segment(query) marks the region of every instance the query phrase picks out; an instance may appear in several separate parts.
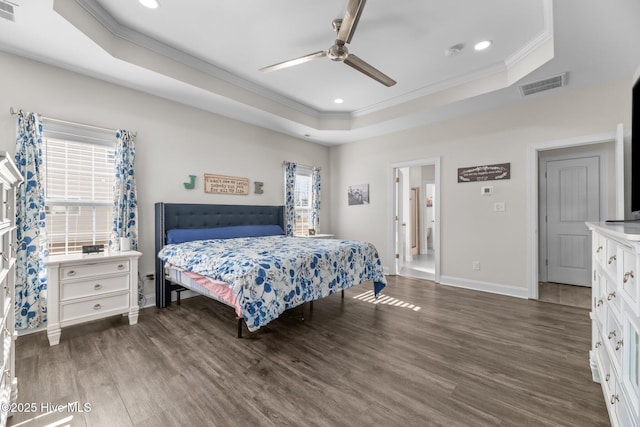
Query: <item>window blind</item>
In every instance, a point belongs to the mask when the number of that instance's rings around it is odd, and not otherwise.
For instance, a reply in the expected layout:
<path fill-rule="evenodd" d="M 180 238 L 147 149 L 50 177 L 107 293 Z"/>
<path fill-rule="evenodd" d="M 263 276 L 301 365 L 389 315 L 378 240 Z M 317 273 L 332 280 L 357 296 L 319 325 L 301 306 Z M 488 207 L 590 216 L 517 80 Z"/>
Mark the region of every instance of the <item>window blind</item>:
<path fill-rule="evenodd" d="M 48 136 L 45 130 L 42 147 L 43 151 L 43 169 L 46 217 L 46 228 L 49 245 L 49 253 L 53 255 L 80 252 L 82 245 L 107 244 L 111 233 L 114 175 L 115 137 L 107 134 L 100 144 L 61 139 Z M 112 142 L 105 146 L 108 137 Z"/>
<path fill-rule="evenodd" d="M 294 235 L 308 235 L 308 230 L 310 226 L 311 200 L 312 192 L 312 181 L 311 170 L 300 166 L 296 172 L 295 193 L 295 204 L 296 224 L 294 232 Z"/>

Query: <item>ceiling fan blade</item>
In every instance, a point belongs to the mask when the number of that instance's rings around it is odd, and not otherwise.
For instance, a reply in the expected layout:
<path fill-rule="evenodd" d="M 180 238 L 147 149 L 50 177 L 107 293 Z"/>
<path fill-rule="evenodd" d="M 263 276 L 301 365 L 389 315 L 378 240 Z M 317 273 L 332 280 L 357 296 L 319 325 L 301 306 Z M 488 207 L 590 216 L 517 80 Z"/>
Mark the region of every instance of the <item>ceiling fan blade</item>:
<path fill-rule="evenodd" d="M 374 79 L 388 87 L 395 85 L 396 81 L 391 78 L 353 54 L 349 54 L 347 58 L 343 61 L 348 65 L 357 70 Z"/>
<path fill-rule="evenodd" d="M 350 43 L 357 26 L 359 20 L 366 2 L 366 0 L 349 0 L 347 6 L 346 12 L 339 29 L 337 37 L 338 40 L 344 43 Z"/>
<path fill-rule="evenodd" d="M 260 67 L 260 71 L 265 72 L 269 72 L 274 71 L 293 66 L 301 64 L 315 59 L 326 56 L 327 52 L 325 51 L 319 51 L 317 52 L 300 57 L 282 62 L 261 68 Z"/>

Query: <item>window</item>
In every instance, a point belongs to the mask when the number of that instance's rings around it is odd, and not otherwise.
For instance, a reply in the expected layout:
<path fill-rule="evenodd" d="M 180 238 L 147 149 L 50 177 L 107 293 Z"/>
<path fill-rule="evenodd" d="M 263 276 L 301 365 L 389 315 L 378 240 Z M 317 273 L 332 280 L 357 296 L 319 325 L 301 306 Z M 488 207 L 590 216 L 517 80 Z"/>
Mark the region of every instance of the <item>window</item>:
<path fill-rule="evenodd" d="M 83 245 L 108 244 L 112 228 L 113 187 L 115 179 L 115 136 L 108 133 L 88 137 L 87 132 L 74 126 L 52 126 L 47 122 L 43 134 L 43 173 L 45 198 L 46 228 L 50 255 L 76 253 L 81 252 Z"/>
<path fill-rule="evenodd" d="M 295 192 L 295 204 L 296 224 L 294 232 L 295 235 L 308 235 L 308 231 L 310 227 L 312 202 L 312 171 L 303 167 L 298 166 L 296 173 Z"/>

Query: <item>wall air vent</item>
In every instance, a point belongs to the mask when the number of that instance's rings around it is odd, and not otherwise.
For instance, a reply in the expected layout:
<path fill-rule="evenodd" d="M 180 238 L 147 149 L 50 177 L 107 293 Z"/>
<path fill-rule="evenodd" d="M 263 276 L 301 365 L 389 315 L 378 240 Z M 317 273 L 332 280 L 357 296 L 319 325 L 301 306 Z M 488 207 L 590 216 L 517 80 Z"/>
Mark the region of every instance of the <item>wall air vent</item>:
<path fill-rule="evenodd" d="M 561 87 L 566 85 L 567 77 L 567 73 L 563 73 L 563 74 L 534 82 L 525 84 L 519 86 L 520 90 L 522 96 L 526 96 L 545 91 L 556 88 Z"/>
<path fill-rule="evenodd" d="M 14 8 L 12 4 L 5 1 L 0 0 L 0 18 L 2 18 L 10 21 L 15 22 Z"/>

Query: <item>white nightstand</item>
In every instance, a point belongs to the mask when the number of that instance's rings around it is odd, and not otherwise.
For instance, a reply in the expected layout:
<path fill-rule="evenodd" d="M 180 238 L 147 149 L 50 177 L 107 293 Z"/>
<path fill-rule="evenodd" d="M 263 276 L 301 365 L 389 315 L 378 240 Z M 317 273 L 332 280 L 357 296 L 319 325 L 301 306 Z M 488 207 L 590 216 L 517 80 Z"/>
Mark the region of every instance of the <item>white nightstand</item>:
<path fill-rule="evenodd" d="M 314 234 L 316 235 L 301 236 L 299 237 L 304 237 L 320 239 L 329 239 L 334 237 L 334 234 Z"/>
<path fill-rule="evenodd" d="M 139 310 L 137 290 L 138 276 L 138 259 L 142 253 L 133 251 L 83 255 L 79 254 L 52 256 L 45 261 L 48 271 L 48 310 L 47 333 L 50 345 L 56 345 L 60 342 L 61 328 L 68 326 L 119 314 L 128 314 L 130 326 L 137 323 Z"/>

